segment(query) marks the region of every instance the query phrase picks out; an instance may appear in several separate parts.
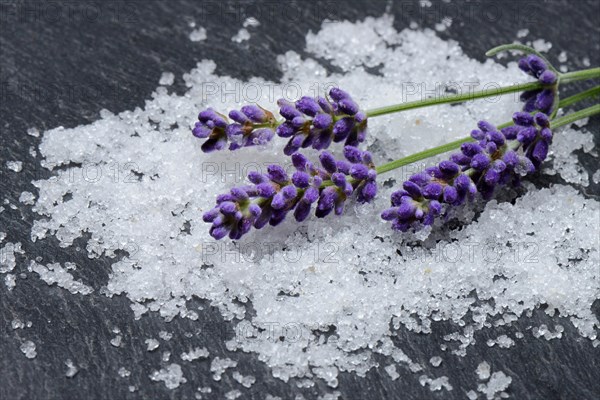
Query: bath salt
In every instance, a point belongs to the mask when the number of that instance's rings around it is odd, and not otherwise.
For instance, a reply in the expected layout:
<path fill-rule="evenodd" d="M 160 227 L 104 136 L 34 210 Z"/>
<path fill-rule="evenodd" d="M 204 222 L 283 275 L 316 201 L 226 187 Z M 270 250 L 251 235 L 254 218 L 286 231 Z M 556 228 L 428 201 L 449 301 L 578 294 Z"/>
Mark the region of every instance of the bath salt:
<path fill-rule="evenodd" d="M 27 205 L 31 205 L 35 203 L 35 195 L 32 193 L 28 191 L 25 191 L 20 194 L 19 201 L 20 202 Z"/>
<path fill-rule="evenodd" d="M 201 27 L 198 28 L 193 30 L 189 35 L 189 39 L 194 42 L 204 41 L 207 37 L 207 33 L 205 28 Z"/>
<path fill-rule="evenodd" d="M 147 351 L 153 351 L 159 347 L 159 343 L 158 340 L 150 338 L 151 339 L 146 339 L 145 342 L 147 346 Z"/>
<path fill-rule="evenodd" d="M 169 86 L 173 84 L 174 82 L 175 76 L 173 73 L 169 72 L 163 72 L 161 76 L 159 81 L 159 85 Z"/>
<path fill-rule="evenodd" d="M 22 165 L 23 165 L 22 161 L 7 161 L 6 163 L 6 167 L 10 170 L 14 171 L 15 172 L 21 172 L 22 170 Z"/>
<path fill-rule="evenodd" d="M 26 358 L 31 359 L 35 358 L 37 355 L 35 342 L 34 344 L 33 342 L 28 340 L 23 343 L 20 347 L 20 349 L 25 356 Z"/>
<path fill-rule="evenodd" d="M 173 363 L 166 367 L 157 371 L 153 371 L 149 376 L 151 380 L 156 381 L 163 381 L 165 385 L 168 389 L 174 389 L 187 382 L 187 379 L 183 375 L 180 365 Z"/>
<path fill-rule="evenodd" d="M 201 358 L 208 358 L 210 353 L 209 352 L 205 347 L 201 348 L 198 347 L 186 353 L 185 352 L 180 355 L 182 356 L 180 356 L 182 360 L 191 362 L 192 361 Z"/>
<path fill-rule="evenodd" d="M 454 331 L 444 337 L 447 356 L 466 356 L 478 331 L 492 329 L 496 320 L 506 327 L 544 303 L 564 316 L 589 343 L 598 338 L 598 321 L 591 308 L 600 293 L 592 284 L 599 279 L 598 222 L 600 203 L 566 184 L 539 189 L 526 182 L 520 190 L 504 189 L 491 202 L 470 204 L 452 211 L 461 230 L 440 224 L 416 234 L 397 234 L 378 218 L 402 180 L 448 155 L 410 165 L 380 178 L 378 197 L 366 207 L 350 202 L 343 216 L 318 219 L 312 216 L 301 224 L 289 219 L 279 225 L 254 232 L 237 241 L 211 239 L 201 214 L 213 207 L 216 195 L 243 183 L 248 170 L 264 169 L 262 162 L 286 164 L 282 141 L 277 139 L 263 148 L 247 148 L 234 152 L 201 153 L 201 142 L 189 133 L 200 110 L 212 107 L 222 113 L 240 106 L 233 96 L 206 93 L 205 82 L 220 82 L 231 88 L 252 84 L 276 88 L 297 84 L 297 96 L 322 94 L 332 82 L 350 93 L 364 109 L 444 94 L 449 82 L 462 82 L 461 91 L 530 81 L 511 60 L 506 68 L 490 59 L 482 63 L 465 55 L 456 41 L 440 39 L 432 29 L 396 31 L 393 17 L 386 15 L 355 22 L 329 22 L 306 36 L 305 56 L 289 51 L 276 57 L 283 76 L 275 83 L 257 77 L 246 81 L 219 75 L 216 63 L 205 59 L 183 77 L 188 91 L 180 96 L 159 86 L 143 107 L 115 114 L 104 110 L 98 122 L 67 129 L 60 127 L 44 132 L 38 148 L 44 166 L 57 176 L 34 181 L 36 199 L 32 209 L 39 215 L 30 232 L 35 244 L 51 237 L 67 248 L 84 235 L 90 238 L 84 250 L 92 260 L 102 257 L 113 259 L 109 279 L 102 294 L 127 296 L 136 319 L 153 312 L 168 321 L 178 317 L 201 321 L 204 310 L 189 305 L 188 299 L 195 298 L 212 303 L 235 334 L 222 340 L 229 351 L 251 352 L 269 368 L 273 376 L 286 382 L 293 378 L 320 380 L 335 389 L 340 370 L 363 377 L 372 369 L 393 365 L 407 369 L 432 390 L 452 390 L 447 377 L 429 377 L 420 372 L 429 366 L 414 362 L 392 338 L 398 330 L 420 335 L 431 333 L 434 321 L 450 321 Z M 417 110 L 369 120 L 369 134 L 363 146 L 372 152 L 375 163 L 382 163 L 464 137 L 483 118 L 498 124 L 509 120 L 520 104 L 513 95 Z M 584 186 L 589 179 L 577 160 L 576 152 L 592 152 L 593 136 L 584 129 L 558 128 L 543 174 L 559 174 L 565 182 Z M 154 378 L 176 388 L 185 379 L 178 364 L 153 372 Z M 276 113 L 276 100 L 286 93 L 263 90 L 252 101 Z M 215 382 L 238 362 L 215 356 L 210 367 Z M 488 394 L 508 381 L 498 374 Z M 15 268 L 10 257 L 0 265 L 0 272 Z M 166 341 L 174 335 L 162 330 L 157 336 Z M 338 67 L 332 74 L 320 59 Z M 431 354 L 419 354 L 414 359 L 427 360 Z M 63 273 L 65 285 L 75 284 Z M 42 274 L 57 271 L 40 267 Z M 394 187 L 382 183 L 393 178 Z M 185 335 L 173 339 L 185 343 Z"/>
<path fill-rule="evenodd" d="M 67 371 L 65 372 L 65 376 L 68 378 L 72 378 L 79 372 L 79 368 L 75 365 L 71 359 L 67 359 L 65 362 L 65 364 L 67 367 Z"/>
<path fill-rule="evenodd" d="M 239 43 L 249 40 L 251 36 L 249 32 L 246 28 L 242 28 L 230 39 L 234 42 Z"/>
<path fill-rule="evenodd" d="M 56 263 L 49 264 L 45 266 L 32 261 L 31 260 L 29 269 L 34 272 L 44 281 L 49 285 L 55 284 L 60 287 L 67 290 L 73 294 L 78 294 L 87 295 L 93 292 L 92 288 L 74 279 L 73 275 L 69 273 L 66 269 L 61 267 L 60 264 Z"/>
<path fill-rule="evenodd" d="M 494 399 L 497 393 L 501 393 L 509 387 L 513 379 L 500 371 L 493 373 L 490 378 L 487 384 L 479 384 L 478 391 L 484 394 L 488 400 Z"/>

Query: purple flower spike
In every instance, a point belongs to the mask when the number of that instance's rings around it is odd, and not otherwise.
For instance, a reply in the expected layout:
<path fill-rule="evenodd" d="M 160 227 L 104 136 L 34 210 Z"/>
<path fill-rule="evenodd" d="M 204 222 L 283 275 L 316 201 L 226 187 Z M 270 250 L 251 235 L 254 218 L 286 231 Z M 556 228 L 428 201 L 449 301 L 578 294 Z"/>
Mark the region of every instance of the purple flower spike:
<path fill-rule="evenodd" d="M 292 103 L 284 99 L 279 99 L 280 114 L 286 120 L 277 128 L 276 133 L 281 137 L 290 138 L 284 151 L 285 155 L 291 155 L 301 148 L 313 147 L 315 149 L 320 150 L 328 148 L 332 142 L 343 142 L 347 145 L 355 146 L 364 141 L 366 137 L 367 120 L 366 114 L 360 111 L 358 106 L 352 99 L 349 94 L 338 88 L 332 88 L 329 93 L 329 100 L 322 97 L 315 98 L 303 97 L 294 103 Z"/>
<path fill-rule="evenodd" d="M 405 232 L 411 229 L 433 224 L 436 217 L 443 214 L 448 207 L 461 205 L 467 200 L 472 200 L 477 193 L 484 199 L 491 199 L 497 186 L 510 183 L 518 184 L 520 176 L 532 173 L 539 169 L 547 155 L 552 136 L 548 115 L 538 113 L 533 117 L 527 113 L 517 112 L 513 117 L 515 125 L 499 131 L 496 127 L 484 121 L 478 122 L 479 129 L 472 132 L 472 137 L 479 141 L 475 143 L 466 143 L 461 146 L 461 153 L 451 155 L 449 161 L 443 161 L 436 166 L 428 168 L 423 172 L 412 175 L 402 184 L 403 189 L 393 193 L 391 199 L 391 207 L 383 211 L 381 216 L 384 220 L 392 222 L 392 229 Z"/>
<path fill-rule="evenodd" d="M 267 144 L 274 136 L 275 132 L 275 127 L 277 123 L 272 113 L 256 105 L 247 105 L 238 110 L 231 110 L 228 117 L 235 122 L 231 123 L 226 116 L 218 113 L 210 108 L 199 113 L 198 119 L 192 131 L 193 135 L 200 139 L 207 139 L 201 146 L 202 151 L 207 152 L 225 149 L 230 141 L 229 149 L 234 150 L 244 147 Z"/>
<path fill-rule="evenodd" d="M 531 90 L 523 92 L 520 99 L 525 102 L 523 109 L 526 112 L 540 111 L 546 114 L 552 114 L 557 93 L 558 79 L 556 73 L 549 69 L 545 62 L 539 57 L 535 55 L 530 55 L 519 60 L 519 68 L 536 79 L 546 87 L 542 89 Z"/>
<path fill-rule="evenodd" d="M 321 219 L 333 211 L 337 215 L 343 214 L 346 200 L 355 193 L 357 201 L 362 203 L 371 201 L 376 195 L 377 191 L 376 179 L 377 175 L 370 153 L 346 145 L 344 152 L 347 160 L 336 160 L 333 155 L 325 151 L 320 154 L 320 167 L 315 166 L 302 154 L 294 153 L 291 158 L 296 171 L 289 175 L 284 168 L 278 165 L 268 165 L 266 174 L 254 171 L 248 174 L 248 179 L 252 185 L 233 188 L 230 192 L 217 196 L 217 205 L 203 215 L 203 221 L 213 224 L 209 232 L 216 240 L 227 236 L 235 240 L 249 232 L 252 227 L 260 229 L 268 224 L 274 226 L 280 224 L 291 210 L 296 221 L 303 221 L 309 216 L 313 204 L 318 203 L 314 214 Z"/>

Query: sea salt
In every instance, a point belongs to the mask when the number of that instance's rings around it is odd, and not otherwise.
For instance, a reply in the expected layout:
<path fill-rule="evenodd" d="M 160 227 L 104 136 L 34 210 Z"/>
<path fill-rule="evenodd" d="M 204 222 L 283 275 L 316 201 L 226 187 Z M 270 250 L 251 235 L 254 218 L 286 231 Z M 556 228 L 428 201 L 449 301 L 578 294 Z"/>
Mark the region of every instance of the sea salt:
<path fill-rule="evenodd" d="M 503 372 L 499 371 L 493 373 L 490 378 L 487 384 L 479 384 L 478 391 L 484 394 L 488 400 L 494 399 L 497 393 L 501 393 L 509 387 L 512 381 L 512 377 L 506 376 Z"/>
<path fill-rule="evenodd" d="M 237 361 L 232 360 L 228 358 L 221 359 L 220 357 L 215 357 L 211 363 L 210 370 L 213 374 L 213 379 L 216 381 L 220 381 L 222 375 L 226 369 L 236 367 L 237 365 Z"/>
<path fill-rule="evenodd" d="M 527 29 L 520 29 L 517 33 L 517 37 L 519 38 L 523 38 L 529 35 L 529 30 Z"/>
<path fill-rule="evenodd" d="M 174 389 L 178 387 L 182 384 L 187 382 L 186 378 L 183 375 L 181 368 L 178 364 L 173 363 L 166 367 L 157 371 L 153 371 L 149 376 L 151 380 L 156 381 L 163 381 L 165 385 L 168 389 Z"/>
<path fill-rule="evenodd" d="M 476 372 L 480 380 L 486 380 L 490 377 L 490 373 L 491 369 L 489 364 L 485 361 L 484 361 L 478 365 Z"/>
<path fill-rule="evenodd" d="M 33 193 L 26 191 L 25 191 L 20 194 L 19 201 L 20 202 L 27 205 L 31 205 L 35 203 L 35 196 Z"/>
<path fill-rule="evenodd" d="M 209 356 L 209 352 L 205 347 L 201 348 L 197 347 L 196 348 L 186 353 L 182 353 L 180 357 L 181 357 L 182 360 L 191 362 L 192 361 L 201 358 L 208 358 Z"/>
<path fill-rule="evenodd" d="M 442 361 L 443 361 L 441 357 L 437 356 L 433 356 L 429 361 L 432 366 L 437 367 L 440 365 L 441 365 Z"/>
<path fill-rule="evenodd" d="M 151 351 L 150 352 L 158 348 L 159 347 L 159 343 L 158 340 L 150 338 L 148 339 L 146 339 L 145 342 L 147 346 L 147 351 Z"/>
<path fill-rule="evenodd" d="M 32 341 L 25 341 L 20 347 L 20 349 L 23 353 L 28 359 L 32 359 L 36 357 L 37 355 L 35 342 L 34 344 Z"/>
<path fill-rule="evenodd" d="M 400 375 L 397 372 L 396 367 L 394 364 L 390 364 L 392 365 L 389 365 L 384 368 L 385 370 L 392 380 L 393 381 L 399 378 Z"/>
<path fill-rule="evenodd" d="M 33 137 L 37 137 L 36 138 L 40 136 L 40 133 L 38 129 L 34 127 L 27 129 L 27 134 Z"/>
<path fill-rule="evenodd" d="M 125 378 L 130 376 L 131 374 L 130 370 L 126 369 L 125 367 L 121 367 L 120 369 L 119 367 L 118 373 L 121 378 Z"/>
<path fill-rule="evenodd" d="M 24 164 L 20 161 L 7 161 L 6 163 L 6 167 L 11 170 L 15 172 L 20 172 L 22 169 L 22 164 Z"/>
<path fill-rule="evenodd" d="M 173 84 L 174 82 L 175 76 L 173 73 L 169 72 L 163 72 L 161 76 L 159 81 L 159 85 L 169 86 Z"/>
<path fill-rule="evenodd" d="M 244 376 L 238 372 L 236 370 L 232 375 L 233 379 L 237 381 L 238 383 L 247 388 L 249 388 L 256 382 L 256 378 L 253 376 Z"/>
<path fill-rule="evenodd" d="M 77 374 L 79 370 L 77 366 L 75 365 L 71 359 L 67 359 L 65 362 L 66 367 L 67 365 L 67 370 L 65 374 L 66 377 L 68 378 L 72 378 Z"/>
<path fill-rule="evenodd" d="M 79 281 L 75 280 L 74 277 L 57 263 L 48 264 L 45 266 L 32 261 L 31 261 L 29 266 L 30 270 L 38 274 L 40 278 L 49 285 L 55 284 L 60 287 L 74 294 L 80 294 L 87 295 L 93 292 L 93 289 Z"/>
<path fill-rule="evenodd" d="M 117 336 L 113 338 L 110 340 L 110 344 L 115 347 L 120 347 L 122 343 L 122 337 L 121 335 L 117 335 Z"/>
<path fill-rule="evenodd" d="M 600 169 L 599 169 L 593 174 L 592 179 L 592 181 L 596 184 L 600 183 Z"/>
<path fill-rule="evenodd" d="M 6 274 L 5 279 L 5 285 L 10 292 L 16 285 L 16 276 L 12 274 Z"/>
<path fill-rule="evenodd" d="M 249 32 L 246 28 L 242 28 L 230 39 L 234 42 L 239 43 L 249 40 L 251 36 Z"/>
<path fill-rule="evenodd" d="M 225 392 L 225 399 L 230 400 L 234 400 L 240 397 L 242 394 L 239 390 L 235 389 L 230 391 L 229 390 L 226 394 Z"/>
<path fill-rule="evenodd" d="M 171 339 L 173 336 L 173 334 L 166 331 L 160 331 L 159 334 L 159 336 L 162 340 L 167 341 L 171 340 Z"/>
<path fill-rule="evenodd" d="M 439 391 L 442 389 L 449 391 L 453 390 L 453 386 L 449 384 L 448 377 L 444 376 L 434 379 L 432 379 L 425 375 L 421 375 L 419 378 L 419 383 L 423 386 L 429 386 L 430 391 Z"/>
<path fill-rule="evenodd" d="M 194 42 L 204 41 L 207 37 L 207 33 L 205 28 L 201 27 L 198 28 L 193 30 L 189 35 L 189 39 Z"/>

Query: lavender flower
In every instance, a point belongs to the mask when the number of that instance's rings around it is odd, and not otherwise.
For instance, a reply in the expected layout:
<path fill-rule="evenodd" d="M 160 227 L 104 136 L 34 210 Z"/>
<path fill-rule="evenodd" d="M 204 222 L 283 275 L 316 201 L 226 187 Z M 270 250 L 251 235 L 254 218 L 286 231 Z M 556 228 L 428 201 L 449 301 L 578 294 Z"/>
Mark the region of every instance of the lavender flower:
<path fill-rule="evenodd" d="M 518 186 L 521 177 L 537 170 L 547 155 L 552 136 L 548 117 L 540 112 L 534 117 L 527 113 L 518 112 L 513 115 L 515 125 L 499 130 L 487 121 L 479 121 L 477 130 L 472 131 L 471 135 L 475 142 L 464 143 L 461 147 L 461 153 L 452 154 L 449 159 L 410 177 L 403 185 L 403 189 L 393 193 L 391 197 L 391 208 L 384 210 L 381 215 L 384 220 L 392 222 L 392 228 L 403 232 L 420 225 L 431 225 L 436 217 L 442 213 L 444 207 L 461 205 L 468 199 L 472 200 L 478 192 L 486 200 L 492 198 L 496 186 L 511 183 Z"/>
<path fill-rule="evenodd" d="M 230 142 L 229 149 L 234 150 L 243 147 L 266 144 L 273 138 L 275 129 L 277 122 L 272 113 L 259 106 L 253 105 L 247 105 L 238 110 L 233 110 L 229 113 L 229 117 L 235 122 L 230 123 L 227 117 L 210 108 L 199 113 L 198 119 L 192 131 L 193 135 L 202 139 L 207 139 L 200 148 L 205 152 L 210 152 L 224 149 L 229 141 Z"/>
<path fill-rule="evenodd" d="M 347 145 L 344 149 L 345 160 L 336 160 L 330 153 L 323 151 L 319 157 L 321 166 L 317 167 L 302 154 L 296 153 L 291 156 L 295 172 L 290 177 L 282 166 L 268 165 L 266 174 L 250 172 L 247 179 L 253 184 L 231 189 L 230 193 L 217 196 L 217 205 L 202 216 L 205 222 L 212 223 L 210 234 L 217 240 L 229 235 L 230 239 L 238 239 L 254 227 L 258 230 L 268 224 L 275 226 L 282 222 L 289 212 L 293 212 L 296 221 L 304 221 L 310 213 L 313 204 L 317 202 L 315 214 L 319 219 L 333 212 L 338 215 L 343 213 L 345 202 L 352 194 L 356 194 L 357 202 L 370 202 L 375 196 L 377 191 L 375 170 L 370 153 Z"/>
<path fill-rule="evenodd" d="M 537 79 L 538 81 L 546 86 L 545 88 L 526 91 L 521 94 L 521 101 L 526 102 L 522 111 L 531 112 L 538 110 L 548 115 L 552 113 L 554 103 L 557 92 L 557 85 L 558 81 L 557 76 L 554 72 L 550 70 L 544 61 L 539 57 L 535 55 L 530 55 L 519 60 L 518 64 L 520 69 Z"/>
<path fill-rule="evenodd" d="M 279 99 L 280 114 L 286 119 L 277 129 L 277 134 L 281 137 L 290 138 L 284 150 L 285 155 L 291 155 L 299 149 L 311 146 L 315 149 L 320 150 L 327 148 L 333 142 L 345 141 L 345 145 L 356 146 L 366 138 L 367 118 L 366 114 L 360 111 L 358 106 L 349 94 L 338 88 L 332 88 L 329 93 L 329 100 L 323 97 L 313 98 L 304 96 L 294 104 L 284 99 Z"/>

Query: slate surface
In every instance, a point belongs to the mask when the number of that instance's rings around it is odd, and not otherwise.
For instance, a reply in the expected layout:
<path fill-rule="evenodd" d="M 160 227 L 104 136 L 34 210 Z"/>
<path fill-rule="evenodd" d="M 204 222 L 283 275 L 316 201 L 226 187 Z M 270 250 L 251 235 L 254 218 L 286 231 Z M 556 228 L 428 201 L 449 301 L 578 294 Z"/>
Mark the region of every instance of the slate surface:
<path fill-rule="evenodd" d="M 267 393 L 291 400 L 299 392 L 309 399 L 332 390 L 319 381 L 314 388 L 301 390 L 272 377 L 270 371 L 252 355 L 226 352 L 223 342 L 234 335 L 217 311 L 207 307 L 199 322 L 177 319 L 169 323 L 152 314 L 134 322 L 128 300 L 120 297 L 109 299 L 97 292 L 107 281 L 111 260 L 88 261 L 84 250 L 60 249 L 55 241 L 39 247 L 28 240 L 34 216 L 30 210 L 17 202 L 22 190 L 34 191 L 30 180 L 48 175 L 27 152 L 41 140 L 24 134 L 29 126 L 47 129 L 61 125 L 71 127 L 95 121 L 103 107 L 115 112 L 142 106 L 156 86 L 162 71 L 173 71 L 177 77 L 175 91 L 184 91 L 180 76 L 204 58 L 216 60 L 218 73 L 243 78 L 258 76 L 276 80 L 280 75 L 274 57 L 290 49 L 304 54 L 304 35 L 310 30 L 317 31 L 323 19 L 361 19 L 366 15 L 380 16 L 388 6 L 399 30 L 413 21 L 432 28 L 445 15 L 453 16 L 453 25 L 439 36 L 458 40 L 467 54 L 481 60 L 486 49 L 515 40 L 517 29 L 529 28 L 531 38 L 543 38 L 553 44 L 551 58 L 555 60 L 560 48 L 568 51 L 570 69 L 581 68 L 584 56 L 594 65 L 600 65 L 600 1 L 521 1 L 433 2 L 432 8 L 420 8 L 417 1 L 388 2 L 380 1 L 262 2 L 173 0 L 169 1 L 0 1 L 0 51 L 1 99 L 0 198 L 19 206 L 0 213 L 0 231 L 7 232 L 5 241 L 22 242 L 28 258 L 43 257 L 44 262 L 72 261 L 81 266 L 73 275 L 94 287 L 93 295 L 79 296 L 45 284 L 35 276 L 17 277 L 17 287 L 10 292 L 0 283 L 0 399 L 191 399 L 198 386 L 211 386 L 214 392 L 204 398 L 222 398 L 230 389 L 242 389 L 242 399 L 264 399 Z M 455 390 L 432 393 L 418 383 L 418 376 L 398 367 L 400 379 L 392 381 L 382 369 L 370 371 L 364 379 L 342 372 L 338 389 L 346 399 L 465 399 L 465 391 L 476 387 L 475 367 L 483 360 L 514 378 L 508 391 L 515 399 L 595 399 L 600 392 L 599 349 L 579 337 L 567 320 L 547 317 L 540 309 L 532 317 L 519 320 L 518 328 L 560 323 L 565 327 L 565 338 L 548 342 L 528 335 L 511 349 L 489 348 L 484 342 L 512 329 L 500 329 L 476 334 L 477 343 L 462 360 L 443 354 L 444 361 L 438 369 L 427 368 L 425 374 L 448 377 Z M 249 391 L 242 388 L 226 374 L 218 384 L 212 380 L 208 362 L 181 363 L 188 383 L 173 391 L 150 381 L 147 374 L 160 365 L 162 351 L 171 351 L 176 358 L 190 343 L 208 347 L 212 354 L 239 360 L 239 372 L 256 376 L 259 380 Z M 439 323 L 430 336 L 400 332 L 396 340 L 414 360 L 428 366 L 428 358 L 437 353 L 444 334 L 451 331 L 450 325 Z M 248 45 L 236 45 L 230 40 L 247 16 L 256 16 L 263 24 L 254 30 Z M 174 333 L 174 339 L 147 353 L 144 340 L 161 329 Z M 209 40 L 195 43 L 188 39 L 191 19 L 208 29 Z M 28 361 L 18 348 L 25 339 L 37 343 L 37 358 Z M 73 379 L 65 378 L 65 359 L 72 359 L 81 369 Z M 4 168 L 7 160 L 24 160 L 24 170 L 18 175 Z M 115 348 L 110 344 L 115 326 L 123 332 L 123 348 Z M 10 322 L 16 318 L 34 323 L 30 328 L 13 330 Z M 592 174 L 598 167 L 596 159 L 583 155 L 582 162 Z M 200 329 L 203 334 L 179 343 L 177 338 Z M 122 365 L 133 371 L 129 378 L 120 378 L 117 372 Z M 538 176 L 535 183 L 544 187 L 557 180 Z M 600 188 L 594 183 L 584 191 L 597 198 Z M 21 257 L 15 272 L 27 272 Z M 590 125 L 593 132 L 600 132 L 597 117 Z M 600 301 L 595 302 L 594 313 L 600 317 Z M 133 394 L 128 391 L 129 384 L 138 388 Z M 84 249 L 84 239 L 76 243 Z"/>

